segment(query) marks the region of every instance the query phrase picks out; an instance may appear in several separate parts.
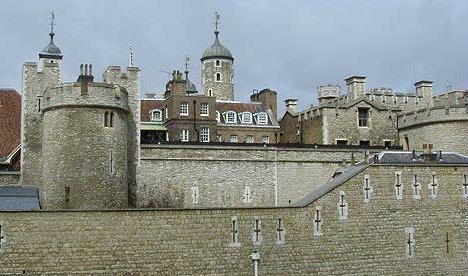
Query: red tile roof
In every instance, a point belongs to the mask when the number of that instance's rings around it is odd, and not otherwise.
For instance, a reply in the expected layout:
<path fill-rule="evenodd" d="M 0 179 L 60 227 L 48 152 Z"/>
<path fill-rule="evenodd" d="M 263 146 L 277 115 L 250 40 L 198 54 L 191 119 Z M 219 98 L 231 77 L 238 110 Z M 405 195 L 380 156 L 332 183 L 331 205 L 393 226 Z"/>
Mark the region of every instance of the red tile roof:
<path fill-rule="evenodd" d="M 0 88 L 0 156 L 6 157 L 20 144 L 21 140 L 21 95 L 13 89 L 4 89 Z"/>
<path fill-rule="evenodd" d="M 150 115 L 149 111 L 153 110 L 154 109 L 159 109 L 163 108 L 164 104 L 164 100 L 162 99 L 143 99 L 141 100 L 140 111 L 140 118 L 141 122 L 149 122 L 150 120 Z"/>

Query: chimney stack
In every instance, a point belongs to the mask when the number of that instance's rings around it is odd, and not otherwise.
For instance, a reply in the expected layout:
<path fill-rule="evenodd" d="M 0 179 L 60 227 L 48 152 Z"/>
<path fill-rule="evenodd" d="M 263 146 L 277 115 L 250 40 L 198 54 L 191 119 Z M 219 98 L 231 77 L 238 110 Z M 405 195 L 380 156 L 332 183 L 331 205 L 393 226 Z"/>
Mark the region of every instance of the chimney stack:
<path fill-rule="evenodd" d="M 347 87 L 348 100 L 354 100 L 360 97 L 366 96 L 365 95 L 365 81 L 366 77 L 360 76 L 353 76 L 346 79 L 345 79 Z"/>
<path fill-rule="evenodd" d="M 285 101 L 287 110 L 288 110 L 293 113 L 297 113 L 297 99 L 286 99 Z"/>

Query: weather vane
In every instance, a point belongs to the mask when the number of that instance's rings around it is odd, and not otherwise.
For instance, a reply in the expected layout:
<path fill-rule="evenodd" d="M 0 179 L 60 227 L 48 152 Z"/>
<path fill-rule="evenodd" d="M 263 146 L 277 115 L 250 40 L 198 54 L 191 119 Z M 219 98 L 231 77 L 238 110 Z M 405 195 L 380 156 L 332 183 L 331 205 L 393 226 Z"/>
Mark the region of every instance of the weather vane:
<path fill-rule="evenodd" d="M 217 12 L 215 12 L 215 24 L 214 22 L 215 26 L 215 31 L 218 31 L 218 25 L 220 24 L 219 22 L 220 18 L 220 14 Z"/>
<path fill-rule="evenodd" d="M 188 72 L 189 58 L 188 54 L 187 56 L 186 54 L 185 61 L 185 71 L 187 71 Z"/>
<path fill-rule="evenodd" d="M 53 11 L 51 11 L 51 20 L 50 24 L 51 28 L 51 34 L 55 33 L 54 32 L 54 29 L 53 31 L 54 27 L 55 23 L 54 24 L 55 16 L 55 15 Z"/>
<path fill-rule="evenodd" d="M 133 54 L 132 47 L 132 43 L 130 40 L 129 47 L 129 66 L 133 66 Z"/>

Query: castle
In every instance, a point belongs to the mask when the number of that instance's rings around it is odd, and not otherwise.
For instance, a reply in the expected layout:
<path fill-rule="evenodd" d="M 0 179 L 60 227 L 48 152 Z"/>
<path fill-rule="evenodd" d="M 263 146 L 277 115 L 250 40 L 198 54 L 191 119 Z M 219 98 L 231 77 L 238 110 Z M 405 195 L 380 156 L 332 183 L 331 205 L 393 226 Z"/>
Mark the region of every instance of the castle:
<path fill-rule="evenodd" d="M 150 96 L 140 100 L 140 70 L 136 67 L 106 67 L 101 82 L 95 82 L 92 65 L 81 64 L 76 82 L 62 83 L 60 71 L 63 55 L 54 42 L 54 32 L 51 28 L 49 43 L 39 55 L 39 63 L 24 63 L 23 70 L 21 153 L 21 173 L 0 173 L 0 274 L 37 274 L 54 273 L 99 274 L 264 275 L 421 274 L 463 275 L 467 273 L 468 195 L 468 156 L 451 151 L 467 152 L 467 92 L 456 91 L 440 96 L 433 96 L 431 81 L 416 82 L 416 94 L 393 94 L 390 89 L 365 90 L 365 78 L 355 76 L 347 79 L 348 93 L 341 96 L 339 85 L 318 86 L 319 105 L 298 113 L 295 99 L 285 100 L 288 108 L 281 120 L 277 121 L 276 92 L 268 88 L 253 94 L 249 103 L 234 102 L 233 55 L 219 40 L 219 31 L 215 29 L 215 41 L 202 55 L 202 93 L 198 93 L 195 85 L 179 71 L 174 71 L 161 100 Z"/>

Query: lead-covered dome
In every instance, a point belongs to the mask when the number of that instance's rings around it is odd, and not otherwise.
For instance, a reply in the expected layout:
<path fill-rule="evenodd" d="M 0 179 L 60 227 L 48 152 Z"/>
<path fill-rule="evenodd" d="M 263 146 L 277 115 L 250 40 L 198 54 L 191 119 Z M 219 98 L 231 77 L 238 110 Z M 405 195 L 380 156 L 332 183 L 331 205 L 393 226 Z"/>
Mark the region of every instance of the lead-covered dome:
<path fill-rule="evenodd" d="M 60 49 L 55 45 L 53 40 L 54 34 L 52 31 L 49 35 L 50 36 L 50 40 L 49 44 L 39 53 L 40 58 L 54 58 L 61 59 L 62 57 Z"/>
<path fill-rule="evenodd" d="M 219 42 L 219 37 L 218 39 L 219 31 L 215 31 L 215 39 L 214 43 L 210 47 L 205 50 L 202 56 L 201 61 L 208 59 L 222 58 L 227 59 L 233 61 L 234 59 L 230 51 Z"/>

